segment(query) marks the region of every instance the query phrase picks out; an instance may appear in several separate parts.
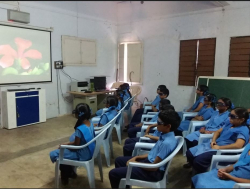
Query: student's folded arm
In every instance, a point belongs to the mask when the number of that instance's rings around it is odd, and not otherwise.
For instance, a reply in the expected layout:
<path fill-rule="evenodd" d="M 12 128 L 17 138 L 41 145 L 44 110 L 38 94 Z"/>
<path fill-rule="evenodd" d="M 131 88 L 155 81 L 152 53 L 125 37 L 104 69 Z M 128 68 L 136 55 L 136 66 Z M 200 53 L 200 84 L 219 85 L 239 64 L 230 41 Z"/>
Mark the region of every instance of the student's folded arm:
<path fill-rule="evenodd" d="M 218 137 L 219 137 L 221 132 L 222 132 L 222 128 L 218 129 L 220 130 L 215 131 L 212 139 L 212 142 L 215 142 Z"/>
<path fill-rule="evenodd" d="M 152 106 L 152 108 L 153 112 L 157 112 L 158 111 L 156 107 L 154 106 Z"/>
<path fill-rule="evenodd" d="M 147 135 L 149 136 L 145 136 L 153 140 L 158 141 L 159 139 L 159 137 L 150 135 Z"/>
<path fill-rule="evenodd" d="M 199 112 L 203 106 L 204 104 L 203 103 L 199 103 L 198 107 L 197 108 L 192 111 L 194 112 Z"/>
<path fill-rule="evenodd" d="M 236 177 L 229 174 L 228 177 L 230 179 L 236 182 L 237 183 L 250 183 L 250 179 L 245 179 Z"/>
<path fill-rule="evenodd" d="M 240 138 L 238 138 L 235 143 L 228 145 L 223 146 L 219 146 L 219 149 L 238 149 L 243 148 L 244 144 L 245 144 L 245 140 Z"/>
<path fill-rule="evenodd" d="M 156 164 L 161 162 L 163 160 L 158 156 L 154 159 L 156 160 L 152 163 L 146 163 L 149 164 Z M 148 171 L 156 171 L 160 168 L 159 167 L 157 168 L 141 168 Z"/>

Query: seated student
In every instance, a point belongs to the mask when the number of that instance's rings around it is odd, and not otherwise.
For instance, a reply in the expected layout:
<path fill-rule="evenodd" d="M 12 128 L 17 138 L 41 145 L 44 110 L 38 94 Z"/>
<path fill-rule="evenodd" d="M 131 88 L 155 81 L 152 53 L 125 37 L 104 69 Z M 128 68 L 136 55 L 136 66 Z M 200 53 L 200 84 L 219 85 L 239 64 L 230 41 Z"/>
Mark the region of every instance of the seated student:
<path fill-rule="evenodd" d="M 127 83 L 123 83 L 121 86 L 121 90 L 125 92 L 123 99 L 124 101 L 131 98 L 132 96 L 129 90 L 130 88 L 129 84 Z M 125 109 L 127 109 L 125 110 L 129 109 L 130 105 L 129 103 Z"/>
<path fill-rule="evenodd" d="M 193 118 L 192 119 L 191 121 L 205 121 L 209 119 L 211 117 L 215 110 L 215 106 L 217 101 L 216 96 L 213 94 L 207 94 L 204 99 L 204 104 L 202 108 L 198 113 L 198 115 Z M 183 120 L 180 125 L 176 131 L 175 132 L 175 136 L 182 136 L 182 132 L 185 131 L 187 131 L 189 127 L 190 121 L 191 120 Z"/>
<path fill-rule="evenodd" d="M 192 182 L 194 187 L 197 188 L 233 188 L 236 182 L 237 183 L 250 183 L 250 144 L 247 144 L 238 161 L 236 164 L 225 167 L 226 168 L 216 169 L 216 168 L 208 172 L 199 174 L 192 177 Z"/>
<path fill-rule="evenodd" d="M 201 144 L 191 148 L 186 152 L 187 159 L 193 168 L 195 173 L 201 173 L 206 172 L 211 163 L 212 156 L 216 154 L 218 149 L 239 149 L 244 147 L 249 141 L 249 129 L 246 123 L 248 116 L 248 111 L 244 108 L 234 108 L 229 115 L 230 119 L 226 123 L 223 128 L 216 131 L 213 136 L 212 141 L 204 142 Z"/>
<path fill-rule="evenodd" d="M 157 94 L 158 94 L 154 100 L 150 105 L 145 105 L 148 106 L 157 106 L 159 103 L 161 99 L 159 94 L 163 89 L 167 89 L 165 85 L 159 85 L 157 89 Z M 141 109 L 137 109 L 134 114 L 131 120 L 131 123 L 140 122 L 142 114 L 143 114 L 144 110 L 144 108 L 139 108 Z M 128 125 L 126 126 L 125 127 L 124 132 L 127 132 L 129 125 Z"/>
<path fill-rule="evenodd" d="M 137 138 L 129 138 L 125 140 L 125 143 L 123 147 L 123 156 L 132 156 L 132 153 L 134 149 L 136 142 L 139 142 L 140 137 L 135 137 Z M 147 131 L 146 129 L 145 136 L 143 137 L 147 137 L 151 139 L 152 140 L 146 141 L 144 142 L 155 143 L 158 141 L 158 140 L 161 133 L 157 130 L 154 131 L 153 135 L 149 135 L 150 132 L 152 128 L 157 126 L 157 124 L 153 124 L 153 125 L 148 126 Z M 173 106 L 169 104 L 165 104 L 161 102 L 160 103 L 160 112 L 165 110 L 169 110 L 170 109 L 175 111 L 174 107 Z M 156 120 L 158 120 L 158 114 L 154 117 L 156 117 Z M 163 99 L 162 101 L 167 101 L 167 99 Z"/>
<path fill-rule="evenodd" d="M 82 123 L 81 124 L 74 128 L 75 132 L 73 141 L 67 143 L 61 144 L 64 145 L 74 145 L 79 146 L 84 145 L 93 139 L 95 136 L 93 124 L 89 121 L 91 114 L 91 113 L 90 109 L 88 105 L 84 103 L 81 103 L 76 106 L 75 111 L 75 116 L 78 120 L 78 123 Z M 66 159 L 82 161 L 86 161 L 91 159 L 92 158 L 95 147 L 95 143 L 91 143 L 88 147 L 81 149 L 77 150 L 73 150 L 65 149 L 64 152 L 64 158 Z M 74 171 L 74 167 L 69 165 L 65 165 L 61 164 L 60 166 L 61 174 L 61 180 L 63 185 L 69 184 L 68 183 L 68 179 L 71 178 L 76 178 L 77 176 L 75 172 Z M 57 161 L 59 154 L 60 150 L 58 148 L 57 150 L 51 151 L 50 154 L 50 158 L 53 163 Z M 59 147 L 60 149 L 60 144 Z"/>
<path fill-rule="evenodd" d="M 138 131 L 139 133 L 141 130 L 141 126 L 142 128 L 143 123 L 139 122 L 139 123 L 137 122 L 135 123 L 131 123 L 129 124 L 128 133 L 128 137 L 131 138 L 135 138 Z M 167 99 L 161 99 L 160 103 L 162 107 L 165 104 L 170 104 L 170 101 Z M 156 122 L 158 118 L 158 114 L 160 113 L 158 113 L 149 121 L 152 122 Z"/>
<path fill-rule="evenodd" d="M 232 109 L 234 108 L 232 104 L 230 99 L 222 97 L 218 100 L 217 105 L 218 111 L 215 111 L 212 115 L 209 121 L 205 126 L 205 127 L 200 128 L 199 131 L 194 131 L 196 132 L 191 133 L 185 137 L 186 144 L 188 149 L 191 147 L 196 146 L 198 143 L 199 138 L 200 134 L 210 134 L 216 131 L 225 125 L 226 120 L 228 120 L 228 113 L 229 115 L 228 109 Z"/>
<path fill-rule="evenodd" d="M 108 97 L 107 95 L 106 102 L 106 108 L 108 108 L 108 110 L 101 116 L 99 121 L 98 123 L 94 123 L 94 127 L 95 126 L 101 127 L 105 125 L 114 118 L 117 114 L 116 108 L 118 103 L 117 97 L 113 95 L 109 95 Z"/>
<path fill-rule="evenodd" d="M 204 103 L 204 98 L 207 93 L 208 95 L 209 88 L 205 85 L 201 85 L 197 88 L 196 92 L 198 96 L 199 94 L 199 98 L 195 103 L 194 105 L 187 110 L 185 111 L 188 112 L 199 112 L 202 107 L 203 107 Z"/>
<path fill-rule="evenodd" d="M 159 117 L 158 122 L 157 129 L 161 134 L 158 141 L 148 154 L 132 157 L 129 156 L 116 158 L 115 163 L 115 168 L 109 172 L 109 177 L 112 188 L 118 188 L 121 179 L 126 177 L 127 169 L 128 162 L 147 163 L 156 164 L 160 162 L 166 158 L 170 154 L 174 151 L 177 145 L 177 141 L 175 138 L 173 131 L 179 126 L 180 122 L 180 118 L 177 112 L 170 110 L 166 110 L 159 113 Z M 133 179 L 143 180 L 150 181 L 158 181 L 162 179 L 164 175 L 166 165 L 159 168 L 150 169 L 134 167 L 132 170 L 131 177 Z"/>

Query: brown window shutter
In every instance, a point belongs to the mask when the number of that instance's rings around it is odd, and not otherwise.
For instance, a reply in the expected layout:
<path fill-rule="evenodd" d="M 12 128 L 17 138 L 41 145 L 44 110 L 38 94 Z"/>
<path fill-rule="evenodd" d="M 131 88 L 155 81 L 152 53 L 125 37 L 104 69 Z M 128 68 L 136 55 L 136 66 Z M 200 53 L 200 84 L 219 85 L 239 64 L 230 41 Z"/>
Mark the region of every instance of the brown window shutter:
<path fill-rule="evenodd" d="M 198 56 L 197 73 L 197 77 L 200 76 L 214 76 L 214 72 L 215 56 L 216 42 L 216 38 L 211 38 L 207 39 L 199 39 L 198 52 Z"/>
<path fill-rule="evenodd" d="M 248 36 L 244 37 L 232 37 L 230 43 L 230 54 L 229 59 L 228 76 L 231 77 L 249 77 L 250 75 L 250 37 Z"/>
<path fill-rule="evenodd" d="M 197 40 L 184 40 L 180 41 L 180 48 L 179 67 L 179 85 L 194 86 L 195 84 L 195 70 L 197 51 Z"/>

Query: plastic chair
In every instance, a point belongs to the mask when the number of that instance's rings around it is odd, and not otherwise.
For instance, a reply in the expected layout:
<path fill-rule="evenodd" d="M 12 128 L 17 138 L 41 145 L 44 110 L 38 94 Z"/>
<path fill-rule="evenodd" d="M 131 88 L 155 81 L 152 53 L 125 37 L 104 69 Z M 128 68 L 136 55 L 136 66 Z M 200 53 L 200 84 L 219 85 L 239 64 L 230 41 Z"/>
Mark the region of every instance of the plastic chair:
<path fill-rule="evenodd" d="M 248 183 L 235 183 L 234 187 L 232 188 L 250 188 L 250 184 Z"/>
<path fill-rule="evenodd" d="M 104 152 L 106 160 L 107 166 L 110 167 L 110 150 L 111 152 L 111 156 L 114 157 L 113 150 L 112 135 L 112 131 L 114 127 L 116 120 L 121 113 L 122 112 L 118 112 L 118 114 L 109 122 L 104 126 L 103 127 L 99 127 L 95 128 L 95 134 L 97 134 L 101 132 L 101 131 L 107 127 L 105 126 L 109 124 L 111 125 L 109 129 L 107 130 L 107 134 L 103 141 L 102 145 L 103 145 Z"/>
<path fill-rule="evenodd" d="M 182 134 L 184 138 L 189 134 L 195 131 L 196 128 L 199 127 L 205 126 L 208 122 L 210 120 L 205 120 L 207 121 L 190 121 L 190 122 L 189 126 L 188 131 L 183 131 Z M 183 156 L 186 156 L 187 146 L 186 147 L 186 143 L 184 140 L 183 151 Z"/>
<path fill-rule="evenodd" d="M 128 119 L 129 124 L 132 118 L 132 109 L 131 108 L 133 105 L 134 98 L 137 96 L 135 95 L 133 96 L 129 99 L 128 104 L 130 103 L 130 106 L 128 110 L 125 109 L 124 111 L 127 113 Z"/>
<path fill-rule="evenodd" d="M 100 151 L 100 147 L 103 142 L 107 129 L 110 128 L 111 124 L 110 124 L 101 131 L 99 135 L 96 136 L 96 137 L 86 144 L 82 146 L 62 145 L 61 145 L 59 157 L 56 162 L 55 169 L 55 187 L 58 188 L 59 186 L 59 170 L 60 164 L 69 165 L 73 166 L 78 167 L 82 166 L 83 168 L 84 166 L 87 171 L 89 184 L 90 188 L 95 188 L 95 183 L 94 164 L 94 159 L 98 157 L 98 164 L 101 180 L 102 182 L 103 180 L 102 164 L 101 160 Z M 63 156 L 65 148 L 66 149 L 78 150 L 89 146 L 89 145 L 94 142 L 95 142 L 95 149 L 92 157 L 93 158 L 88 161 L 78 161 L 66 159 L 65 160 Z"/>
<path fill-rule="evenodd" d="M 119 87 L 120 85 L 124 83 L 125 82 L 114 82 L 111 87 L 110 89 L 115 89 Z"/>
<path fill-rule="evenodd" d="M 168 174 L 168 170 L 170 166 L 171 162 L 173 158 L 178 152 L 182 146 L 184 141 L 184 138 L 180 136 L 178 136 L 174 137 L 178 140 L 178 144 L 176 148 L 169 156 L 159 163 L 155 164 L 138 163 L 132 162 L 129 163 L 127 171 L 126 178 L 121 179 L 119 186 L 119 188 L 124 188 L 127 186 L 126 185 L 143 187 L 150 188 L 166 188 L 167 178 Z M 162 180 L 155 182 L 151 182 L 139 180 L 131 179 L 131 175 L 132 169 L 133 167 L 148 168 L 158 168 L 165 165 L 166 165 L 164 176 L 163 176 Z M 143 143 L 136 143 L 135 148 L 135 154 L 140 148 L 152 149 L 155 144 Z"/>
<path fill-rule="evenodd" d="M 186 120 L 187 116 L 189 119 L 191 117 L 192 118 L 196 116 L 197 114 L 198 116 L 198 112 L 183 112 L 182 115 L 182 121 Z"/>
<path fill-rule="evenodd" d="M 147 114 L 143 114 L 141 118 L 141 123 L 142 121 L 143 125 L 141 128 L 141 132 L 137 132 L 137 137 L 141 137 L 144 136 L 145 130 L 147 129 L 148 125 L 156 124 L 158 122 L 147 122 L 156 115 L 152 114 L 152 115 Z"/>
<path fill-rule="evenodd" d="M 121 143 L 121 131 L 124 121 L 123 113 L 125 109 L 125 107 L 126 107 L 128 103 L 125 103 L 124 106 L 120 111 L 120 115 L 121 115 L 118 123 L 115 123 L 114 127 L 116 130 L 119 144 L 121 145 L 122 141 Z"/>
<path fill-rule="evenodd" d="M 152 107 L 150 106 L 145 106 L 147 105 L 151 105 L 152 101 L 147 101 L 149 102 L 144 102 L 143 105 L 144 110 L 143 113 L 146 114 L 148 110 L 152 110 Z"/>
<path fill-rule="evenodd" d="M 132 95 L 136 95 L 133 101 L 134 102 L 138 105 L 138 99 L 137 98 L 138 96 L 141 92 L 142 91 L 141 86 L 137 85 L 132 85 L 134 86 L 130 86 L 130 91 Z"/>

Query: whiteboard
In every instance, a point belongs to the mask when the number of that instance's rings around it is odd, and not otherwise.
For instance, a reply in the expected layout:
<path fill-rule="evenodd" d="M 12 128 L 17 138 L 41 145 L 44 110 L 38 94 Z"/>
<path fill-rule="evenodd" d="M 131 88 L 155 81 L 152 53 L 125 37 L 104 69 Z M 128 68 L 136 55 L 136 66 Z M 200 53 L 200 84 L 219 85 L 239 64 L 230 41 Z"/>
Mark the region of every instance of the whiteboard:
<path fill-rule="evenodd" d="M 62 52 L 63 62 L 65 66 L 96 66 L 96 40 L 80 38 L 76 37 L 68 36 L 64 36 L 63 34 L 62 39 Z"/>

